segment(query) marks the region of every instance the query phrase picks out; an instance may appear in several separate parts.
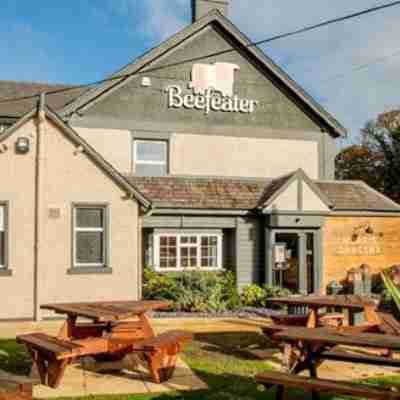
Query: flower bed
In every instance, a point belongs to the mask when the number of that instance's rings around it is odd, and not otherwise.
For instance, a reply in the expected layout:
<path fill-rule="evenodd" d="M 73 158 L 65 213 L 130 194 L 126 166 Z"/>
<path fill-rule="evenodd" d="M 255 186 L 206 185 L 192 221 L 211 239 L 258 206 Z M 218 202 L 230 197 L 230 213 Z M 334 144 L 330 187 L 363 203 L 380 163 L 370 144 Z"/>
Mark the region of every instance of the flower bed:
<path fill-rule="evenodd" d="M 234 274 L 228 271 L 218 272 L 189 271 L 178 273 L 169 273 L 161 274 L 147 268 L 144 273 L 143 298 L 150 300 L 169 300 L 173 302 L 173 306 L 169 312 L 156 313 L 153 315 L 161 317 L 168 316 L 201 316 L 210 317 L 222 316 L 259 315 L 262 309 L 267 314 L 271 312 L 268 298 L 290 295 L 289 291 L 277 287 L 250 285 L 244 288 L 239 295 Z"/>

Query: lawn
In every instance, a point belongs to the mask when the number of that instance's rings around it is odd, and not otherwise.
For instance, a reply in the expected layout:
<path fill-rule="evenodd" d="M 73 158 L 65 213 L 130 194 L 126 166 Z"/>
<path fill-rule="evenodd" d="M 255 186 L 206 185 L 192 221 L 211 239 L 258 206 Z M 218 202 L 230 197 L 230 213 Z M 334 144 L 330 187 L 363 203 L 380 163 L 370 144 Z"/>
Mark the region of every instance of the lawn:
<path fill-rule="evenodd" d="M 157 395 L 105 396 L 97 396 L 89 400 L 148 400 L 152 399 L 165 400 L 183 399 L 188 400 L 228 400 L 232 399 L 251 400 L 270 400 L 274 398 L 273 393 L 263 392 L 258 389 L 253 380 L 255 374 L 270 367 L 267 362 L 255 359 L 248 351 L 250 347 L 257 347 L 264 348 L 269 346 L 268 339 L 257 333 L 246 332 L 242 333 L 231 333 L 197 334 L 194 341 L 185 350 L 183 357 L 199 377 L 203 379 L 209 386 L 209 390 L 198 392 L 161 394 Z M 14 340 L 0 340 L 0 368 L 13 373 L 26 374 L 30 369 L 30 358 L 22 346 L 18 345 Z M 375 380 L 379 384 L 400 384 L 400 376 Z M 290 398 L 294 399 L 311 399 L 310 395 L 299 392 L 292 392 Z M 327 400 L 333 396 L 325 396 Z"/>

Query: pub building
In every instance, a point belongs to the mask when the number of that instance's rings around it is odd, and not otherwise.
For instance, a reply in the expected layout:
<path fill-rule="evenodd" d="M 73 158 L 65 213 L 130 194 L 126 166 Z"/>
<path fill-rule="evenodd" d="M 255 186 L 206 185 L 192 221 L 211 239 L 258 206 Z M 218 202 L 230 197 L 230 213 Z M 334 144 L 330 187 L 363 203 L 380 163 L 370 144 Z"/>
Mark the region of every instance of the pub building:
<path fill-rule="evenodd" d="M 187 7 L 192 7 L 193 20 L 190 25 L 119 71 L 109 79 L 93 87 L 70 90 L 50 95 L 43 94 L 69 86 L 0 81 L 0 98 L 21 97 L 43 92 L 40 98 L 0 104 L 0 174 L 2 183 L 0 191 L 0 319 L 40 319 L 47 316 L 39 308 L 43 303 L 141 298 L 143 268 L 148 265 L 161 273 L 190 270 L 211 271 L 230 269 L 235 272 L 239 289 L 251 283 L 277 284 L 300 293 L 324 293 L 330 281 L 343 279 L 349 270 L 368 263 L 373 273 L 400 262 L 400 206 L 360 181 L 334 181 L 334 164 L 338 140 L 346 135 L 346 129 L 256 46 L 249 46 L 250 41 L 228 18 L 229 0 L 187 0 Z"/>

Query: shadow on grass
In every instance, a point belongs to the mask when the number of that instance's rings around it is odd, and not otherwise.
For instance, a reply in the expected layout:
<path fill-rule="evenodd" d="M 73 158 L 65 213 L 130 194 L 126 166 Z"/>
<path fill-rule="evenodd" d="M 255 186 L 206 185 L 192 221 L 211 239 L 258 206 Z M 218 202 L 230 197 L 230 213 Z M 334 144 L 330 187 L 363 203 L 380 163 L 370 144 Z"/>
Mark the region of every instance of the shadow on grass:
<path fill-rule="evenodd" d="M 243 354 L 250 346 L 270 346 L 269 339 L 260 334 L 248 332 L 230 332 L 228 333 L 195 334 L 195 339 L 182 356 L 198 377 L 208 385 L 208 390 L 192 392 L 173 392 L 158 394 L 89 396 L 79 398 L 83 400 L 172 400 L 176 399 L 191 400 L 275 400 L 275 390 L 260 391 L 254 380 L 254 375 L 269 368 L 267 362 L 251 359 L 251 356 Z M 0 368 L 8 372 L 24 375 L 29 373 L 31 365 L 31 358 L 24 348 L 13 340 L 0 340 Z M 311 399 L 311 393 L 291 390 L 287 398 L 295 400 Z M 390 377 L 369 382 L 381 384 L 395 383 L 400 382 L 400 377 Z M 329 395 L 322 395 L 321 400 L 341 399 L 341 397 Z"/>
<path fill-rule="evenodd" d="M 239 359 L 248 360 L 255 360 L 260 358 L 251 353 L 252 350 L 263 349 L 276 348 L 270 340 L 265 335 L 255 332 L 225 332 L 223 333 L 199 333 L 195 335 L 195 340 L 202 344 L 202 350 L 212 353 L 218 353 L 230 356 L 233 356 Z"/>

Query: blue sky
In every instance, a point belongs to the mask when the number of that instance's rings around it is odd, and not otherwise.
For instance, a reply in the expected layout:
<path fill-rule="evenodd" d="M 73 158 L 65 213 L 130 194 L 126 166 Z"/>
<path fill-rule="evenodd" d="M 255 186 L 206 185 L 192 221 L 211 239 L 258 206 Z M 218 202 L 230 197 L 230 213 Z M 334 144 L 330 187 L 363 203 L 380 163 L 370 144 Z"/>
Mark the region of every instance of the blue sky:
<path fill-rule="evenodd" d="M 0 19 L 0 52 L 3 56 L 0 65 L 0 79 L 38 81 L 57 83 L 83 83 L 101 79 L 123 66 L 145 51 L 176 32 L 190 22 L 190 0 L 72 0 L 65 2 L 46 0 L 35 2 L 28 0 L 2 0 Z M 399 96 L 400 43 L 398 39 L 400 31 L 400 6 L 292 38 L 275 42 L 263 47 L 264 51 L 277 62 L 350 130 L 354 139 L 363 124 L 380 112 L 400 105 Z M 231 17 L 241 30 L 253 39 L 257 40 L 366 8 L 389 2 L 389 0 L 308 0 L 304 1 L 282 0 L 232 0 Z"/>

